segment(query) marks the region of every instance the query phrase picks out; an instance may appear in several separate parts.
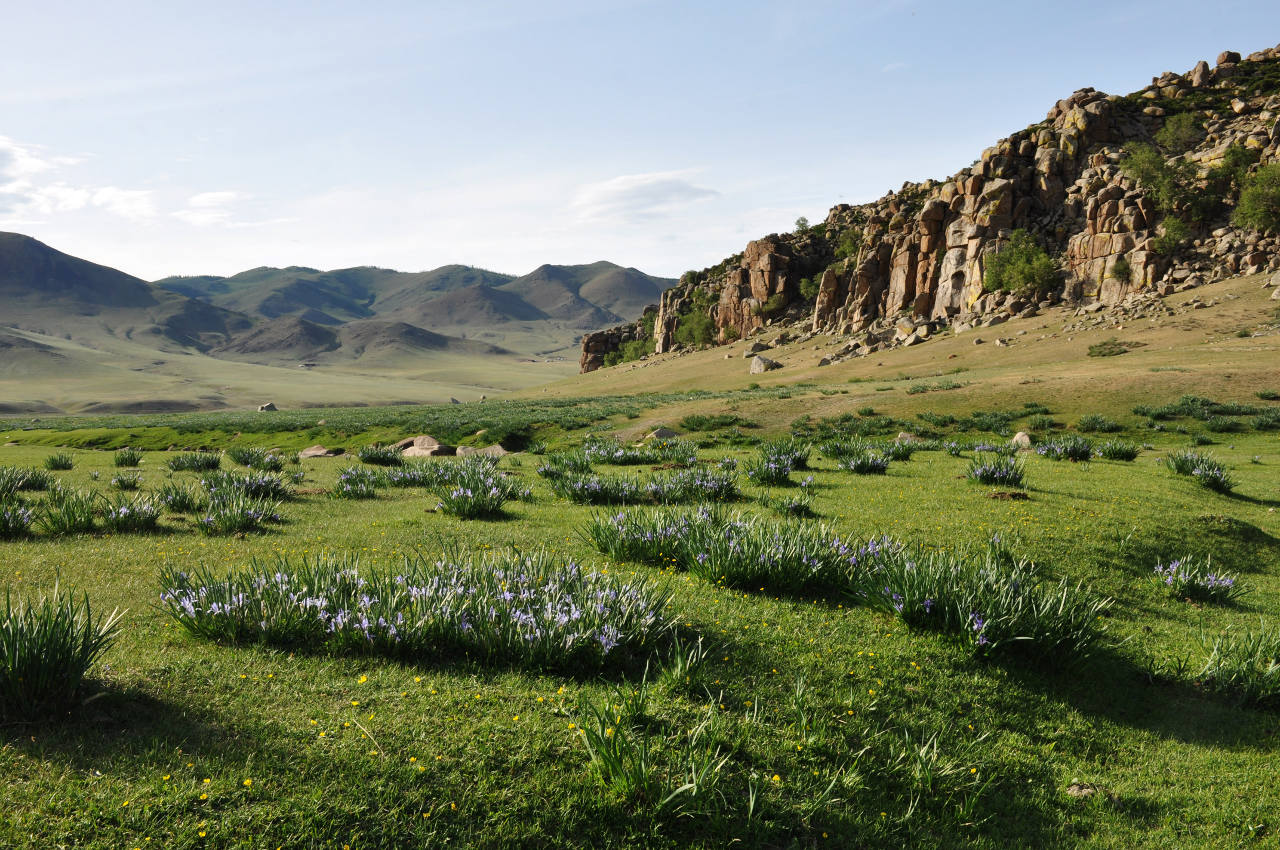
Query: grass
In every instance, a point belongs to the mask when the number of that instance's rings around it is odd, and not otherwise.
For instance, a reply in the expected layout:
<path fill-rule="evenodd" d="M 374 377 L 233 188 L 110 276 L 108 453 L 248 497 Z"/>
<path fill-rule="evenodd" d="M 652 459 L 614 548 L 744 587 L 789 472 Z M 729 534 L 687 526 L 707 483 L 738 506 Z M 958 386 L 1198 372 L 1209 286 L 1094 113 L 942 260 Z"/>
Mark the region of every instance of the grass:
<path fill-rule="evenodd" d="M 10 487 L 0 502 L 35 512 L 34 533 L 0 543 L 0 568 L 16 598 L 40 598 L 62 580 L 88 591 L 95 610 L 130 609 L 116 640 L 90 670 L 96 698 L 61 721 L 3 726 L 0 843 L 9 846 L 613 846 L 617 847 L 950 846 L 1224 847 L 1266 843 L 1280 819 L 1274 740 L 1277 685 L 1275 613 L 1280 605 L 1280 443 L 1236 405 L 1265 407 L 1255 388 L 1280 385 L 1275 367 L 1233 338 L 1205 345 L 1200 331 L 1137 332 L 1153 342 L 1120 358 L 1088 358 L 1089 334 L 1030 344 L 1008 368 L 961 338 L 886 353 L 874 381 L 847 383 L 874 362 L 824 366 L 850 395 L 782 384 L 747 389 L 745 375 L 712 369 L 723 351 L 662 360 L 635 372 L 637 396 L 583 402 L 605 379 L 594 374 L 548 393 L 507 426 L 529 426 L 551 454 L 501 459 L 496 468 L 533 497 L 508 501 L 496 522 L 465 522 L 436 510 L 436 463 L 390 471 L 371 502 L 327 498 L 347 460 L 304 459 L 292 498 L 260 533 L 202 535 L 197 515 L 166 513 L 153 534 L 47 534 L 37 518 L 62 491 L 106 492 L 116 446 L 144 443 L 145 497 L 170 483 L 194 491 L 199 474 L 164 471 L 168 445 L 224 449 L 247 416 L 199 414 L 204 430 L 182 434 L 148 416 L 74 430 L 7 431 L 0 464 L 15 471 L 37 467 L 59 441 L 76 462 L 55 491 Z M 465 646 L 400 655 L 248 634 L 213 640 L 189 632 L 158 604 L 162 576 L 183 572 L 205 585 L 297 574 L 305 562 L 359 563 L 362 578 L 392 581 L 410 563 L 482 564 L 512 556 L 511 544 L 527 554 L 670 592 L 662 613 L 671 630 L 618 667 L 534 662 Z M 660 424 L 698 413 L 749 417 L 765 442 L 792 433 L 817 445 L 842 437 L 889 438 L 904 429 L 958 445 L 960 456 L 924 449 L 883 476 L 849 476 L 823 448 L 810 458 L 805 497 L 822 521 L 785 519 L 759 501 L 770 493 L 737 470 L 759 450 L 720 442 L 686 470 L 631 468 L 636 482 L 710 470 L 735 475 L 740 519 L 790 542 L 893 540 L 919 558 L 883 565 L 888 581 L 851 597 L 838 571 L 819 581 L 767 561 L 751 570 L 723 544 L 715 566 L 690 569 L 678 534 L 642 559 L 602 553 L 577 533 L 596 517 L 658 513 L 662 508 L 595 508 L 559 498 L 538 467 L 581 446 L 585 419 L 626 444 Z M 1143 422 L 1196 427 L 1213 414 L 1252 423 L 1220 438 L 1213 457 L 1238 480 L 1228 493 L 1187 485 L 1155 460 L 1185 449 L 1187 435 L 1142 427 L 1143 453 L 1132 463 L 1064 464 L 1023 452 L 1028 499 L 1002 500 L 963 480 L 976 444 L 1007 445 L 995 428 L 1022 428 L 1030 388 L 1066 423 L 1092 412 L 1126 423 L 1134 406 L 1192 411 Z M 298 433 L 242 430 L 252 444 L 289 449 L 330 439 L 351 449 L 432 431 L 397 408 L 370 408 L 317 427 L 323 412 L 281 411 Z M 1243 580 L 1251 592 L 1228 605 L 1176 600 L 1152 568 L 1186 556 Z M 929 375 L 952 349 L 973 369 L 973 383 L 948 393 L 908 395 L 891 374 Z M 461 429 L 497 407 L 444 406 Z M 1036 631 L 1062 599 L 1080 603 L 1052 630 Z M 917 418 L 923 401 L 955 422 L 941 427 Z M 1151 373 L 1159 355 L 1191 371 Z M 806 381 L 800 367 L 766 381 Z M 1226 310 L 1258 297 L 1251 283 Z M 986 558 L 993 534 L 1009 554 Z M 929 624 L 946 592 L 950 613 Z M 1211 397 L 1224 409 L 1177 402 Z M 565 474 L 585 474 L 578 461 L 564 459 Z M 856 416 L 874 398 L 876 414 Z"/>

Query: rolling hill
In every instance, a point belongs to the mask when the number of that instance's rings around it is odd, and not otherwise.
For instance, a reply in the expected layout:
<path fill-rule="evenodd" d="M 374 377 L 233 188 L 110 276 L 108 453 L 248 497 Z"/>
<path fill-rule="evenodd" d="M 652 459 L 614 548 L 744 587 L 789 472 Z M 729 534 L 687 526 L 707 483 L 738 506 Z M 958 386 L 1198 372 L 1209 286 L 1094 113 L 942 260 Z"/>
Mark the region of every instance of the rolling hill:
<path fill-rule="evenodd" d="M 369 403 L 390 400 L 445 401 L 514 389 L 561 377 L 573 369 L 570 355 L 581 333 L 615 322 L 636 305 L 655 302 L 664 288 L 676 283 L 604 262 L 580 266 L 543 266 L 523 278 L 456 264 L 411 274 L 369 266 L 325 271 L 307 267 L 255 268 L 230 276 L 174 277 L 151 283 L 114 269 L 71 256 L 22 234 L 0 232 L 0 395 L 6 403 L 0 414 L 117 409 L 144 410 L 217 408 L 272 399 L 280 403 Z"/>

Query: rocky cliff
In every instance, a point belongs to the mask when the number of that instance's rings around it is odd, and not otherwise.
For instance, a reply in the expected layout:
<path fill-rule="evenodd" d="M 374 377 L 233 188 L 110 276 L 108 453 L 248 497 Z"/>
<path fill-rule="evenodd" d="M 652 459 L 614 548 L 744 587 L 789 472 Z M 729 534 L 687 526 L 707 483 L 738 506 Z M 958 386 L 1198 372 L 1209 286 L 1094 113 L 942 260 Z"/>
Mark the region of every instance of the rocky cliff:
<path fill-rule="evenodd" d="M 994 144 L 971 166 L 945 180 L 910 183 L 874 202 L 833 207 L 823 223 L 796 233 L 770 235 L 749 243 L 743 253 L 701 272 L 690 272 L 663 294 L 652 334 L 657 352 L 675 349 L 677 328 L 696 312 L 710 316 L 719 342 L 745 336 L 768 323 L 803 316 L 811 331 L 852 335 L 895 328 L 900 342 L 916 327 L 924 335 L 948 325 L 973 324 L 994 311 L 1019 312 L 1062 300 L 1117 305 L 1132 293 L 1166 291 L 1174 284 L 1280 267 L 1280 238 L 1239 230 L 1229 224 L 1231 198 L 1195 220 L 1181 245 L 1162 240 L 1169 208 L 1120 168 L 1126 144 L 1151 142 L 1173 117 L 1190 114 L 1195 137 L 1186 149 L 1167 158 L 1200 181 L 1234 147 L 1248 151 L 1255 167 L 1280 160 L 1280 52 L 1279 46 L 1242 58 L 1232 51 L 1220 55 L 1214 68 L 1203 61 L 1184 75 L 1166 71 L 1143 90 L 1122 98 L 1086 88 L 1055 104 L 1044 120 Z M 1060 286 L 1030 298 L 983 291 L 987 259 L 1007 245 L 1015 230 L 1025 230 L 1056 259 L 1061 271 Z M 623 327 L 583 337 L 582 371 L 600 367 L 608 353 L 640 333 Z"/>

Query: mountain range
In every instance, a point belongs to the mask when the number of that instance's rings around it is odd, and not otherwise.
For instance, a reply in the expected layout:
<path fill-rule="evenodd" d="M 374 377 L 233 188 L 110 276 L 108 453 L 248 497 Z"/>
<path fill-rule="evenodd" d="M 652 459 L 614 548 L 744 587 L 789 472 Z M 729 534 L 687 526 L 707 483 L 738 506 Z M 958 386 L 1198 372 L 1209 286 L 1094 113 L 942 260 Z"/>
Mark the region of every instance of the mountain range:
<path fill-rule="evenodd" d="M 148 378 L 167 377 L 206 389 L 194 401 L 190 385 L 160 381 L 180 395 L 155 405 L 168 410 L 176 403 L 218 407 L 256 398 L 253 387 L 313 385 L 294 398 L 320 403 L 335 400 L 318 376 L 330 372 L 350 378 L 395 375 L 441 385 L 417 400 L 441 400 L 470 390 L 507 389 L 538 381 L 528 364 L 568 363 L 580 335 L 636 315 L 676 282 L 603 261 L 584 265 L 544 265 L 521 277 L 457 264 L 422 272 L 403 272 L 369 266 L 325 271 L 306 267 L 256 268 L 230 276 L 171 277 L 152 282 L 62 252 L 23 234 L 0 232 L 0 380 L 9 410 L 63 410 L 103 403 L 102 396 L 127 397 L 134 410 L 143 399 L 103 378 L 103 369 L 129 372 L 136 391 Z M 83 399 L 65 381 L 56 401 L 30 398 L 35 376 L 66 378 L 74 373 L 88 380 L 96 397 Z M 293 369 L 262 384 L 260 369 Z M 255 376 L 230 378 L 242 365 Z M 176 362 L 185 364 L 181 375 L 172 374 Z M 561 376 L 553 370 L 542 380 Z"/>

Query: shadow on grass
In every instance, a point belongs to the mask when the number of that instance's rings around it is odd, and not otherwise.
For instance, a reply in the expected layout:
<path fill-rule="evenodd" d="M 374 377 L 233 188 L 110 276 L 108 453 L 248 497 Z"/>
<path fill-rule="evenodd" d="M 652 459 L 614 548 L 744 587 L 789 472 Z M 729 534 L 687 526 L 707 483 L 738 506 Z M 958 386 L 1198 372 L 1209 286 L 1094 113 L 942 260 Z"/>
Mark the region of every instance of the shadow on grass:
<path fill-rule="evenodd" d="M 1125 727 L 1143 730 L 1160 737 L 1191 744 L 1235 750 L 1274 750 L 1280 743 L 1275 734 L 1280 725 L 1275 715 L 1241 706 L 1200 690 L 1190 680 L 1154 680 L 1149 671 L 1112 648 L 1099 653 L 1067 675 L 1026 664 L 1010 663 L 1002 665 L 1011 678 L 1083 713 Z"/>

